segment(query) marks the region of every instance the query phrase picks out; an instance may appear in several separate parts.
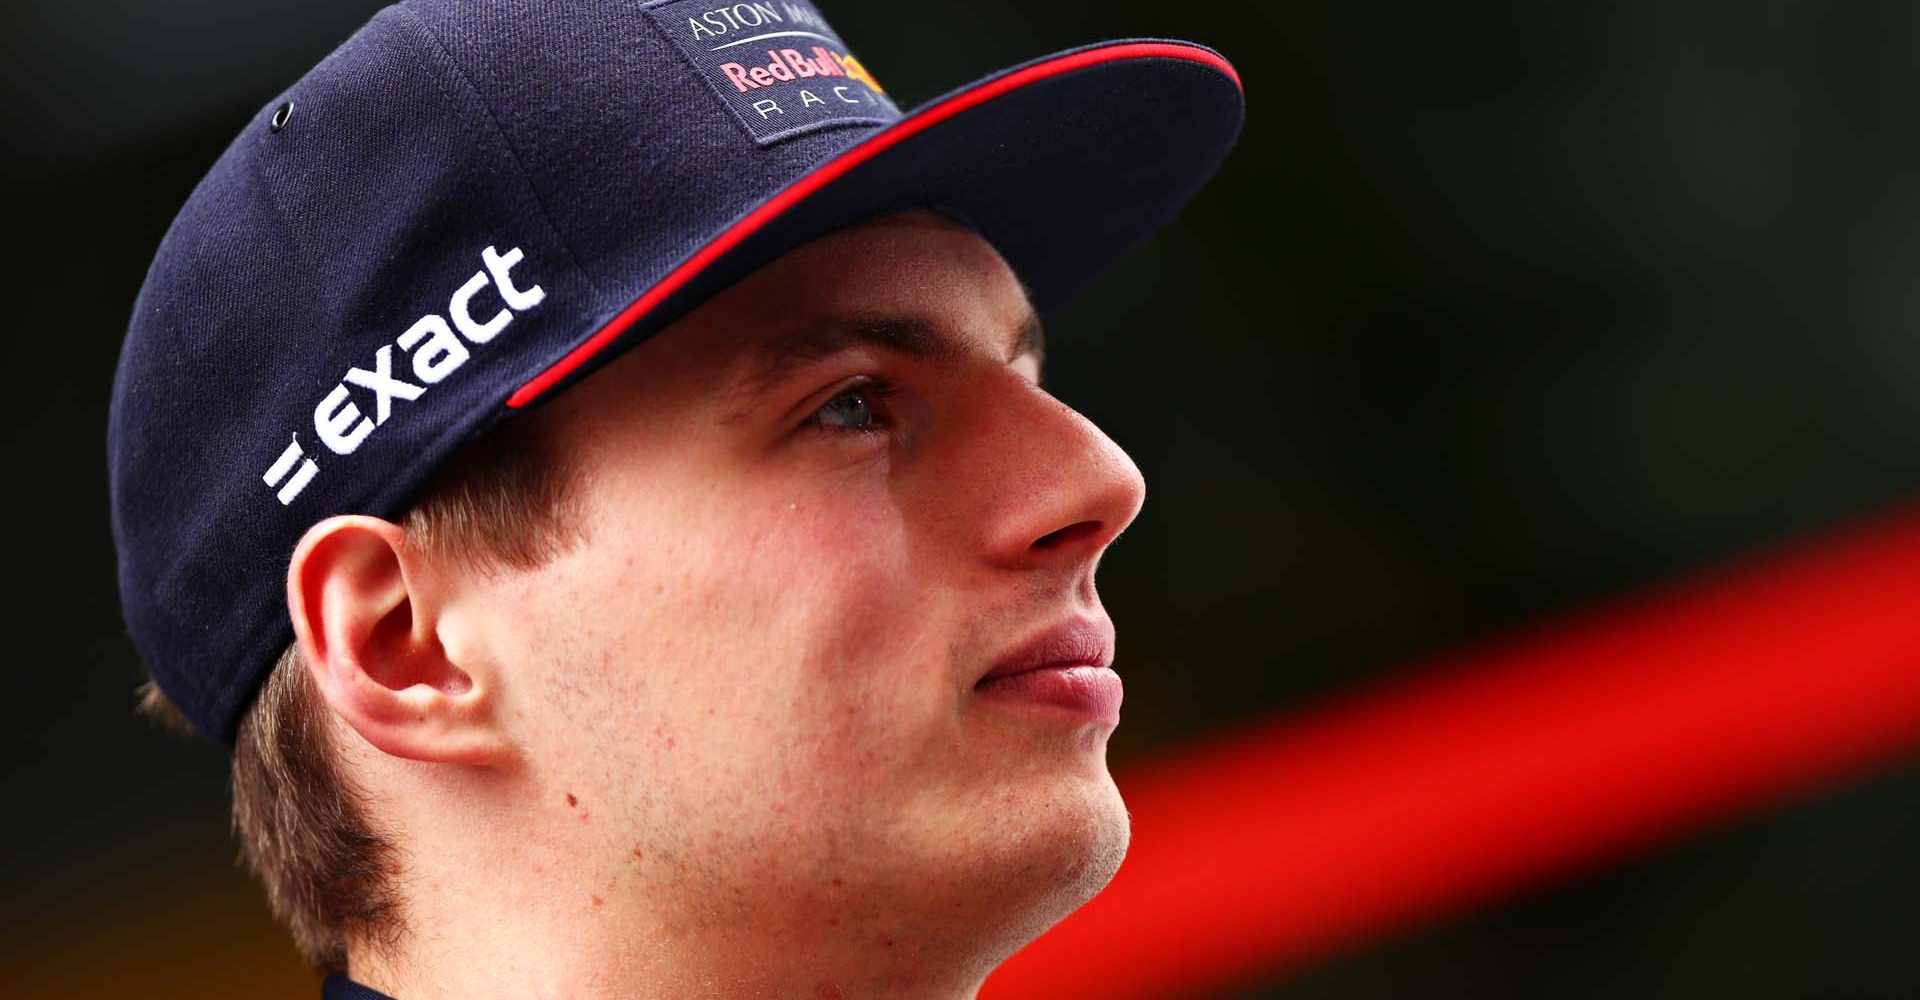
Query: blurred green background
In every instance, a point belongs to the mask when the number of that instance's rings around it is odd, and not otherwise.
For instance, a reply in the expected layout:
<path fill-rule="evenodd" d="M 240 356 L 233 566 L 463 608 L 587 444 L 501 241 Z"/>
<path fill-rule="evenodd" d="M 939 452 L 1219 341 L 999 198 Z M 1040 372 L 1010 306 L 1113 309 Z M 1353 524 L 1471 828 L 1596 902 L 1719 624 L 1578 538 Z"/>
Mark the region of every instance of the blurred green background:
<path fill-rule="evenodd" d="M 1243 71 L 1251 111 L 1241 148 L 1177 224 L 1050 327 L 1052 389 L 1106 428 L 1145 469 L 1151 499 L 1104 567 L 1102 590 L 1120 627 L 1129 700 L 1114 754 L 1120 768 L 1394 670 L 1399 664 L 1900 505 L 1920 495 L 1920 4 L 1631 0 L 1611 4 L 1410 0 L 1202 3 L 822 0 L 837 28 L 905 108 L 1004 64 L 1101 37 L 1187 37 L 1220 47 Z M 131 714 L 140 670 L 119 618 L 104 477 L 105 402 L 129 307 L 160 234 L 199 176 L 251 114 L 366 19 L 376 3 L 276 0 L 14 0 L 4 8 L 0 172 L 6 194 L 10 489 L 6 779 L 4 979 L 26 996 L 311 996 L 312 988 L 231 857 L 221 754 L 155 733 Z M 1920 766 L 1908 760 L 1788 807 L 1554 888 L 1326 960 L 1250 997 L 1920 996 L 1912 945 L 1920 883 Z"/>

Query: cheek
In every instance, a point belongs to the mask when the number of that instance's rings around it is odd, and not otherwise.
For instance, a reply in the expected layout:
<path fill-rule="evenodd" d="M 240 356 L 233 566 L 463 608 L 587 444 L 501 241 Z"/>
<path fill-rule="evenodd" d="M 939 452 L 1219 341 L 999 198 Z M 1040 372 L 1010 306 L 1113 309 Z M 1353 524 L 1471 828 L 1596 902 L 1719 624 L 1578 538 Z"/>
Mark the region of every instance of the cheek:
<path fill-rule="evenodd" d="M 718 545 L 704 608 L 727 608 L 726 620 L 704 623 L 732 647 L 726 657 L 740 668 L 727 697 L 748 691 L 757 730 L 743 736 L 766 750 L 760 761 L 769 796 L 778 796 L 795 822 L 826 809 L 844 811 L 852 822 L 863 802 L 875 807 L 896 801 L 901 787 L 925 784 L 951 753 L 962 708 L 952 645 L 961 608 L 939 551 L 885 483 L 834 478 L 834 485 L 774 498 L 743 522 L 739 536 L 751 545 Z M 722 715 L 746 706 L 721 706 Z"/>
<path fill-rule="evenodd" d="M 930 684 L 944 675 L 948 615 L 941 588 L 929 584 L 926 561 L 905 513 L 885 490 L 847 486 L 777 499 L 749 520 L 740 535 L 752 543 L 730 547 L 712 564 L 720 570 L 707 584 L 716 597 L 705 605 L 727 608 L 730 621 L 707 624 L 727 628 L 730 639 L 754 650 L 764 680 L 781 690 L 791 714 L 844 730 L 850 717 L 868 721 L 898 717 L 912 698 L 926 699 Z"/>
<path fill-rule="evenodd" d="M 546 574 L 553 585 L 533 598 L 525 617 L 549 619 L 529 654 L 549 661 L 545 684 L 577 744 L 622 745 L 648 769 L 648 784 L 685 783 L 707 800 L 716 781 L 741 791 L 815 801 L 843 801 L 921 757 L 921 747 L 938 744 L 958 714 L 950 649 L 952 610 L 906 515 L 883 483 L 863 482 L 851 471 L 743 500 L 740 491 L 718 491 L 677 502 L 657 496 L 597 519 L 590 544 Z"/>

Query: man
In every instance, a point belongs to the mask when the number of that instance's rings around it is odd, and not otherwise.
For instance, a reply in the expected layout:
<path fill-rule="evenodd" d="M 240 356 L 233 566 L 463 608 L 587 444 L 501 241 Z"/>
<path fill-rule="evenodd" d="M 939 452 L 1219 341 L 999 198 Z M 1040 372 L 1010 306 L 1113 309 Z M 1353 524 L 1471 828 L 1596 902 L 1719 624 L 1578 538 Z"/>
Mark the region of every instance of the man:
<path fill-rule="evenodd" d="M 123 604 L 154 681 L 149 706 L 234 747 L 235 825 L 247 858 L 334 997 L 971 996 L 996 964 L 1101 888 L 1121 860 L 1128 824 L 1103 760 L 1120 701 L 1111 627 L 1093 588 L 1097 559 L 1141 505 L 1140 474 L 1112 441 L 1040 388 L 1040 313 L 1071 295 L 1173 213 L 1224 156 L 1241 121 L 1237 78 L 1216 53 L 1179 42 L 1114 42 L 1032 62 L 902 115 L 810 3 L 597 2 L 568 6 L 412 0 L 387 10 L 260 115 L 195 192 L 162 246 L 136 310 L 116 381 L 109 446 Z"/>

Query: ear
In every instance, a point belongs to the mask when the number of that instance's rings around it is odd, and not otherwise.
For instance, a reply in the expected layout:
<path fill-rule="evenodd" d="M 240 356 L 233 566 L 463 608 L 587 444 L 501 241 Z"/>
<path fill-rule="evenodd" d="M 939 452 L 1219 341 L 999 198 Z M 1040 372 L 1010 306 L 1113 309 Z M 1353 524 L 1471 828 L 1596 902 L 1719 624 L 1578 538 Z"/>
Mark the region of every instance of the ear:
<path fill-rule="evenodd" d="M 367 516 L 341 514 L 310 527 L 293 553 L 287 581 L 288 603 L 297 639 L 318 691 L 336 715 L 376 749 L 396 757 L 429 762 L 499 766 L 511 759 L 511 746 L 495 719 L 494 675 L 482 665 L 454 663 L 438 634 L 439 618 L 450 595 L 427 561 L 408 544 L 404 530 L 391 522 Z"/>

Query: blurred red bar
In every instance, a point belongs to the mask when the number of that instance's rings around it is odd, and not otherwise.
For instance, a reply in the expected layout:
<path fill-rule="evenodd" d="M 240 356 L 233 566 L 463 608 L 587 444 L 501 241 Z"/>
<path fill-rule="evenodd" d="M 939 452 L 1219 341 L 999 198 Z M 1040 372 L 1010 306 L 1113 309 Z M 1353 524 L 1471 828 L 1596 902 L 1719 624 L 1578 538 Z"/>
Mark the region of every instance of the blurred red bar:
<path fill-rule="evenodd" d="M 1575 619 L 1418 669 L 1409 678 L 1215 744 L 1121 779 L 1135 826 L 1129 857 L 1108 891 L 1003 966 L 981 995 L 988 1000 L 1148 1000 L 1216 994 L 1304 963 L 1758 808 L 1920 748 L 1920 512 L 1912 512 L 1736 570 Z"/>

